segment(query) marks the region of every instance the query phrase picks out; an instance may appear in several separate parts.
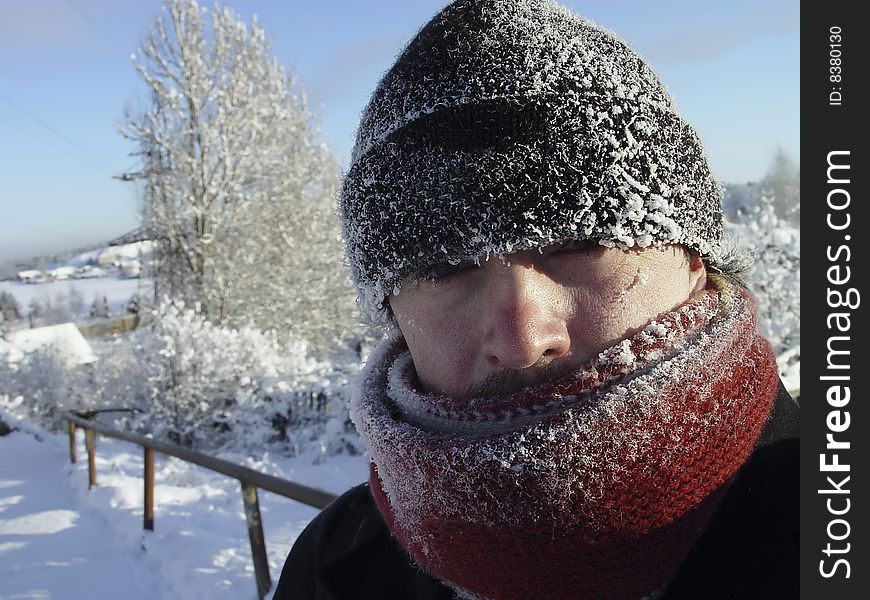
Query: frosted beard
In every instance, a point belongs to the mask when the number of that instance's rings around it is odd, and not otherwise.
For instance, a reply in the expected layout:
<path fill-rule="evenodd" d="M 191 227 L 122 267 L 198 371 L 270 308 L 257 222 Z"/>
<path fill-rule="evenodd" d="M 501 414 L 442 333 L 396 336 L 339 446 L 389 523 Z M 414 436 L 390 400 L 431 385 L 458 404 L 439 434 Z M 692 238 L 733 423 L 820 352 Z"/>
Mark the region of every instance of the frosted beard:
<path fill-rule="evenodd" d="M 351 406 L 351 415 L 371 455 L 371 492 L 393 536 L 422 568 L 468 598 L 527 599 L 533 598 L 640 599 L 661 591 L 689 553 L 737 470 L 747 460 L 771 410 L 778 382 L 775 358 L 769 344 L 757 332 L 754 300 L 744 290 L 721 284 L 646 326 L 641 332 L 611 348 L 568 377 L 505 397 L 459 400 L 417 392 L 412 361 L 402 340 L 388 341 L 372 355 Z"/>

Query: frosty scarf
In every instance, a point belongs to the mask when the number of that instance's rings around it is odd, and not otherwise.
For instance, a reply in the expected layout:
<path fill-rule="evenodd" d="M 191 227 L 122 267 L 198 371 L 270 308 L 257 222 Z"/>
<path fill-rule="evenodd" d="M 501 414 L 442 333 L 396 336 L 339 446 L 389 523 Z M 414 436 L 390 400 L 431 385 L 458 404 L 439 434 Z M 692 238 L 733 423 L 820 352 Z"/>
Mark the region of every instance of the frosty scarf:
<path fill-rule="evenodd" d="M 417 392 L 412 362 L 402 340 L 389 342 L 372 355 L 350 412 L 372 457 L 371 492 L 394 537 L 424 569 L 467 597 L 504 600 L 537 598 L 640 599 L 661 591 L 691 550 L 736 471 L 747 460 L 772 408 L 778 380 L 775 359 L 769 344 L 757 333 L 754 301 L 744 290 L 722 284 L 720 290 L 710 289 L 603 353 L 569 377 L 500 398 L 457 400 Z"/>

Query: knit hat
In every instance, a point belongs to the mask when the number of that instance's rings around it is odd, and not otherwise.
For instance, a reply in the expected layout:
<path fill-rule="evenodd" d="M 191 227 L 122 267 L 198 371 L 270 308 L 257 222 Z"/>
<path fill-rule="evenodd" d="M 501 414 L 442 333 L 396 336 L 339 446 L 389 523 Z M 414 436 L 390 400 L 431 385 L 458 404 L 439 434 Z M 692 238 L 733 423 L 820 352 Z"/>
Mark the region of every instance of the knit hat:
<path fill-rule="evenodd" d="M 648 65 L 619 38 L 550 0 L 457 0 L 446 7 L 419 31 L 380 82 L 362 116 L 352 157 L 341 191 L 340 212 L 349 261 L 362 312 L 374 322 L 385 322 L 385 298 L 406 278 L 431 265 L 512 253 L 565 240 L 595 240 L 604 245 L 626 248 L 681 244 L 709 257 L 717 254 L 722 236 L 721 194 L 695 131 L 681 119 L 669 94 Z"/>

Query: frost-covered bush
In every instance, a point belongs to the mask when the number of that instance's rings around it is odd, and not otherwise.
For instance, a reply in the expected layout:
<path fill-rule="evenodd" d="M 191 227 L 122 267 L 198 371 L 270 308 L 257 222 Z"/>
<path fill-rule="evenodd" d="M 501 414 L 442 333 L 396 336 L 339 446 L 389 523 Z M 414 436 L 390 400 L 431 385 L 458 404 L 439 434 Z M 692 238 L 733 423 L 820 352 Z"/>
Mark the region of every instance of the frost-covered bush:
<path fill-rule="evenodd" d="M 311 359 L 304 341 L 280 341 L 275 332 L 262 332 L 253 327 L 231 327 L 212 324 L 193 309 L 178 303 L 165 302 L 160 309 L 148 315 L 143 326 L 131 333 L 105 340 L 91 340 L 99 361 L 84 367 L 68 368 L 49 353 L 32 353 L 12 364 L 0 363 L 0 403 L 19 416 L 34 419 L 56 429 L 63 428 L 62 411 L 69 410 L 133 409 L 137 412 L 113 412 L 100 415 L 101 421 L 177 443 L 208 450 L 271 447 L 293 453 L 314 449 L 322 454 L 357 450 L 358 442 L 347 417 L 346 400 L 348 381 L 359 364 L 350 356 L 344 366 Z"/>
<path fill-rule="evenodd" d="M 46 347 L 32 352 L 12 363 L 5 361 L 0 354 L 0 398 L 4 402 L 4 408 L 11 411 L 17 417 L 38 421 L 54 429 L 61 429 L 65 422 L 63 416 L 64 411 L 91 407 L 94 403 L 91 395 L 92 373 L 87 365 L 70 367 L 52 347 Z"/>
<path fill-rule="evenodd" d="M 213 324 L 194 309 L 172 302 L 164 304 L 156 316 L 148 341 L 154 346 L 149 352 L 154 360 L 154 370 L 146 377 L 151 390 L 146 411 L 149 428 L 185 444 L 224 443 L 243 433 L 246 442 L 290 441 L 287 429 L 344 415 L 343 378 L 332 371 L 331 365 L 315 361 L 309 357 L 307 344 L 298 340 L 279 342 L 276 332 L 264 332 L 250 326 L 236 328 Z"/>
<path fill-rule="evenodd" d="M 28 305 L 28 315 L 30 322 L 37 326 L 45 326 L 69 322 L 75 320 L 76 316 L 82 314 L 84 299 L 80 292 L 72 285 L 65 294 L 60 293 L 52 295 L 46 294 L 40 297 L 34 297 Z"/>
<path fill-rule="evenodd" d="M 755 204 L 746 203 L 732 218 L 733 222 L 726 222 L 726 231 L 753 254 L 755 261 L 746 278 L 749 289 L 753 292 L 758 304 L 759 326 L 763 334 L 768 338 L 780 360 L 780 369 L 791 391 L 799 390 L 800 346 L 800 230 L 776 214 L 772 200 L 769 196 L 761 196 Z"/>
<path fill-rule="evenodd" d="M 747 283 L 757 300 L 761 327 L 778 354 L 800 343 L 800 230 L 777 216 L 769 199 L 763 197 L 761 202 L 750 208 L 745 209 L 739 222 L 726 224 L 728 232 L 736 236 L 739 243 L 751 251 L 755 260 L 747 276 Z"/>

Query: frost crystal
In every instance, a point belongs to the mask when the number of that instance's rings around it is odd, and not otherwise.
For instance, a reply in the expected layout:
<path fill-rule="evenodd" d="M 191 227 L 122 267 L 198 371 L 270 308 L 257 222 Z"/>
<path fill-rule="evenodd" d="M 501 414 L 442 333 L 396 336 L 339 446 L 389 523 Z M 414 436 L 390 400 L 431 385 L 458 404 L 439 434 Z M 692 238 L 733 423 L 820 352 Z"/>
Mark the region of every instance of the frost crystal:
<path fill-rule="evenodd" d="M 452 3 L 422 28 L 381 81 L 362 116 L 351 162 L 341 193 L 341 213 L 350 263 L 364 314 L 381 321 L 384 294 L 412 273 L 434 263 L 489 254 L 510 253 L 568 239 L 592 239 L 622 249 L 680 243 L 707 255 L 716 255 L 721 235 L 720 187 L 714 181 L 697 135 L 680 117 L 670 96 L 646 63 L 616 36 L 548 0 L 462 0 Z"/>

